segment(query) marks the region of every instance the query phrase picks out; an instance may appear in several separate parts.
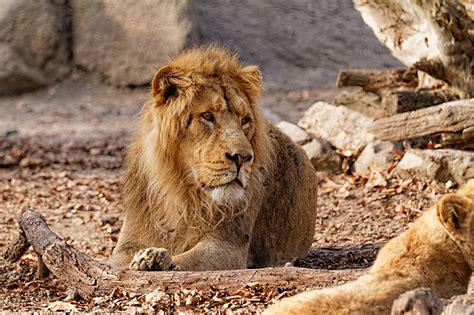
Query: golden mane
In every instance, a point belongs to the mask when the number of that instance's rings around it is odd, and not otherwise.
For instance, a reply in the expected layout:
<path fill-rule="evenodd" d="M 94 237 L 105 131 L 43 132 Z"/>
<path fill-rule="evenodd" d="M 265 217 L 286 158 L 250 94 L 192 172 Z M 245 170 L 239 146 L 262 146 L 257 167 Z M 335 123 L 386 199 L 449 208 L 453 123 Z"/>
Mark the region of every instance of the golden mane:
<path fill-rule="evenodd" d="M 155 224 L 157 228 L 162 228 L 165 234 L 169 231 L 175 231 L 179 236 L 179 228 L 192 226 L 197 231 L 210 230 L 243 212 L 248 208 L 246 202 L 232 206 L 219 206 L 210 202 L 203 196 L 202 191 L 189 180 L 192 175 L 186 167 L 180 164 L 177 158 L 180 135 L 186 128 L 188 113 L 197 94 L 204 89 L 210 88 L 216 79 L 237 88 L 244 93 L 252 110 L 256 132 L 250 141 L 254 152 L 254 165 L 252 169 L 249 191 L 253 194 L 259 194 L 263 188 L 263 172 L 268 172 L 273 166 L 274 155 L 268 134 L 268 126 L 257 103 L 261 90 L 260 72 L 257 67 L 240 65 L 236 55 L 218 47 L 212 46 L 204 49 L 193 49 L 183 52 L 157 73 L 179 88 L 173 92 L 177 97 L 166 99 L 154 92 L 163 88 L 157 80 L 152 81 L 153 99 L 145 104 L 140 114 L 140 123 L 134 140 L 128 151 L 126 160 L 128 167 L 124 187 L 126 208 L 136 209 L 137 216 L 151 217 L 155 220 L 146 224 Z M 177 238 L 168 248 L 172 253 L 185 250 L 196 241 L 188 232 L 185 240 Z"/>

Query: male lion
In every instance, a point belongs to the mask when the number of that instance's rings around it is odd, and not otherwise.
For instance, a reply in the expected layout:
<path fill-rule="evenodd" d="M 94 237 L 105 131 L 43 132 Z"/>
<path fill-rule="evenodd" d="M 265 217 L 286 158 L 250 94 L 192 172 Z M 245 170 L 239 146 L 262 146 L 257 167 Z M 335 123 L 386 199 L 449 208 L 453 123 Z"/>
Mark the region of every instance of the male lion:
<path fill-rule="evenodd" d="M 471 180 L 467 186 L 456 193 L 447 194 L 435 206 L 418 218 L 408 230 L 390 241 L 383 247 L 369 272 L 355 281 L 338 287 L 307 292 L 288 298 L 268 309 L 264 314 L 390 314 L 393 301 L 406 291 L 421 287 L 431 288 L 438 297 L 447 298 L 466 292 L 469 280 L 474 269 L 474 180 Z"/>
<path fill-rule="evenodd" d="M 236 56 L 221 48 L 208 47 L 188 50 L 178 56 L 154 75 L 151 86 L 153 100 L 144 105 L 137 134 L 128 151 L 124 190 L 125 204 L 125 215 L 123 227 L 111 260 L 113 266 L 144 270 L 211 270 L 234 269 L 275 265 L 306 254 L 313 238 L 316 212 L 316 175 L 312 165 L 302 150 L 280 131 L 265 120 L 257 103 L 262 87 L 260 72 L 256 66 L 242 66 Z"/>

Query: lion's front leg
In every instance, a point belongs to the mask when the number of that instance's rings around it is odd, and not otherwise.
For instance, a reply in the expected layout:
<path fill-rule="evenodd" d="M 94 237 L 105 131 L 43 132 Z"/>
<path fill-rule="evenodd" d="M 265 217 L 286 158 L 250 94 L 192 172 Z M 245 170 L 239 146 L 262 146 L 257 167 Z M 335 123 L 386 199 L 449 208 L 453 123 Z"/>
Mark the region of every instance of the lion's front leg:
<path fill-rule="evenodd" d="M 176 270 L 180 270 L 180 267 L 174 263 L 172 258 L 169 254 L 167 250 L 163 248 L 150 247 L 139 250 L 134 256 L 130 265 L 130 269 L 144 271 L 159 271 Z"/>
<path fill-rule="evenodd" d="M 233 242 L 216 239 L 206 239 L 199 242 L 196 246 L 189 250 L 173 257 L 173 261 L 180 266 L 181 270 L 199 271 L 222 270 L 243 269 L 247 268 L 248 248 L 248 244 L 237 244 Z"/>

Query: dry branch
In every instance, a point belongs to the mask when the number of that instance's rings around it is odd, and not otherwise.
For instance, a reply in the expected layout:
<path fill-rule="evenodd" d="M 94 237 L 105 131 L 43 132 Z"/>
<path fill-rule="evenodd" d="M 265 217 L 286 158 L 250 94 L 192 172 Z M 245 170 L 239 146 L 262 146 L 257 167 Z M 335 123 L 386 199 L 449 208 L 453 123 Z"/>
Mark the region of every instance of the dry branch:
<path fill-rule="evenodd" d="M 393 90 L 400 88 L 416 88 L 418 84 L 417 70 L 413 68 L 405 68 L 401 69 L 380 70 L 356 69 L 344 69 L 339 72 L 336 84 L 338 88 L 344 87 L 359 86 L 365 91 L 374 93 L 380 96 L 384 94 L 387 89 Z"/>
<path fill-rule="evenodd" d="M 372 123 L 368 130 L 381 140 L 401 140 L 443 133 L 461 133 L 469 131 L 474 125 L 474 99 L 467 100 L 460 100 L 447 103 L 410 112 L 398 114 L 387 118 L 380 119 Z M 466 136 L 467 141 L 472 138 Z"/>
<path fill-rule="evenodd" d="M 113 289 L 118 287 L 125 291 L 141 293 L 149 292 L 157 287 L 166 288 L 172 290 L 182 288 L 207 288 L 213 286 L 219 289 L 236 289 L 250 282 L 258 282 L 263 285 L 270 285 L 274 287 L 306 287 L 310 285 L 327 286 L 334 284 L 335 279 L 342 280 L 349 280 L 363 273 L 359 270 L 341 271 L 326 271 L 302 268 L 272 268 L 240 270 L 189 272 L 144 272 L 115 269 L 108 265 L 99 262 L 67 245 L 65 241 L 50 230 L 48 226 L 40 214 L 31 210 L 23 212 L 19 220 L 20 226 L 28 241 L 33 247 L 37 254 L 41 256 L 45 265 L 52 273 L 72 286 L 80 293 L 87 294 L 109 294 Z"/>

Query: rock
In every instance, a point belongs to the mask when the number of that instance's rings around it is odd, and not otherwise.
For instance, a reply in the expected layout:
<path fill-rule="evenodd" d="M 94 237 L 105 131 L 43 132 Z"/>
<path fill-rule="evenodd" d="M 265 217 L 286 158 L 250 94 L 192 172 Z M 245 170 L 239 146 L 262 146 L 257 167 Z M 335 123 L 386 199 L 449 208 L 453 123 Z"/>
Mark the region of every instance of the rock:
<path fill-rule="evenodd" d="M 307 155 L 310 159 L 316 171 L 321 172 L 325 172 L 335 174 L 340 174 L 342 171 L 342 162 L 341 158 L 334 150 L 328 142 L 320 139 L 313 139 L 308 143 L 302 146 Z"/>
<path fill-rule="evenodd" d="M 27 63 L 17 54 L 13 51 L 10 45 L 4 43 L 0 43 L 0 95 L 4 95 L 20 93 L 43 87 L 47 85 L 48 81 L 41 72 L 37 69 L 27 65 Z"/>
<path fill-rule="evenodd" d="M 69 63 L 70 55 L 65 4 L 65 0 L 39 0 L 35 1 L 23 0 L 2 0 L 0 6 L 0 95 L 18 93 L 35 89 L 63 78 L 71 72 Z"/>
<path fill-rule="evenodd" d="M 195 1 L 203 33 L 203 41 L 208 42 L 224 42 L 230 48 L 239 52 L 243 59 L 262 67 L 264 80 L 267 88 L 292 90 L 319 87 L 333 87 L 339 70 L 343 68 L 374 68 L 397 67 L 401 64 L 391 56 L 387 48 L 377 40 L 370 28 L 364 23 L 360 15 L 354 8 L 352 1 L 316 0 L 300 0 L 296 1 L 280 0 L 234 1 L 199 0 Z"/>
<path fill-rule="evenodd" d="M 320 101 L 312 105 L 305 113 L 303 117 L 298 123 L 300 127 L 310 132 L 321 136 L 321 138 L 326 139 L 332 146 L 345 151 L 350 151 L 352 155 L 358 155 L 364 148 L 367 144 L 373 142 L 375 138 L 372 134 L 366 131 L 366 127 L 369 126 L 372 120 L 357 112 L 351 110 L 343 106 L 336 106 Z"/>
<path fill-rule="evenodd" d="M 371 171 L 377 171 L 386 172 L 389 167 L 393 165 L 397 161 L 393 153 L 393 152 L 398 150 L 402 150 L 402 146 L 398 144 L 393 142 L 383 141 L 376 141 L 367 145 L 358 157 L 352 167 L 352 171 L 356 174 L 361 175 L 367 175 L 371 173 Z"/>
<path fill-rule="evenodd" d="M 71 0 L 73 23 L 73 48 L 75 63 L 79 66 L 102 77 L 106 82 L 120 86 L 148 84 L 157 68 L 167 62 L 170 57 L 178 53 L 184 48 L 197 42 L 199 31 L 193 8 L 193 1 L 185 0 L 180 1 L 166 0 L 159 1 L 151 0 L 137 1 L 133 0 Z"/>
<path fill-rule="evenodd" d="M 280 121 L 277 125 L 278 128 L 282 130 L 285 134 L 289 136 L 291 140 L 297 144 L 302 145 L 311 141 L 312 137 L 309 135 L 303 130 L 296 125 L 286 121 Z"/>
<path fill-rule="evenodd" d="M 451 299 L 449 303 L 445 308 L 443 314 L 449 315 L 464 314 L 468 314 L 470 315 L 474 314 L 474 294 L 470 293 L 472 294 L 466 294 L 457 296 Z"/>
<path fill-rule="evenodd" d="M 59 301 L 55 301 L 47 306 L 46 310 L 48 311 L 55 312 L 66 312 L 68 313 L 77 312 L 79 311 L 75 305 L 71 303 Z"/>
<path fill-rule="evenodd" d="M 474 152 L 463 151 L 450 149 L 428 150 L 411 149 L 407 152 L 392 173 L 402 178 L 413 178 L 413 177 L 434 179 L 443 182 L 453 181 L 460 185 L 466 183 L 468 179 L 474 178 Z"/>

